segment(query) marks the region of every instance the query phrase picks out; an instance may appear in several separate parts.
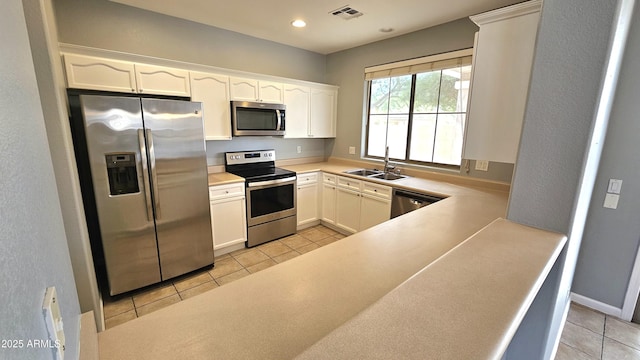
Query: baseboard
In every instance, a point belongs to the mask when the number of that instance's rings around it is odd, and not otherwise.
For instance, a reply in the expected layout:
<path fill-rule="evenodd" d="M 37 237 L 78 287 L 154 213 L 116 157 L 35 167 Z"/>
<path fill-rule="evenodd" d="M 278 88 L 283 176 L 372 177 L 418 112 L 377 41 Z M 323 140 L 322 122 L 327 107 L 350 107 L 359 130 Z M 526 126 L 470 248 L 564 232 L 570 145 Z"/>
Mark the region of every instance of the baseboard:
<path fill-rule="evenodd" d="M 571 300 L 574 302 L 579 304 L 601 312 L 605 314 L 613 316 L 621 319 L 622 313 L 622 309 L 606 304 L 578 294 L 571 292 Z"/>

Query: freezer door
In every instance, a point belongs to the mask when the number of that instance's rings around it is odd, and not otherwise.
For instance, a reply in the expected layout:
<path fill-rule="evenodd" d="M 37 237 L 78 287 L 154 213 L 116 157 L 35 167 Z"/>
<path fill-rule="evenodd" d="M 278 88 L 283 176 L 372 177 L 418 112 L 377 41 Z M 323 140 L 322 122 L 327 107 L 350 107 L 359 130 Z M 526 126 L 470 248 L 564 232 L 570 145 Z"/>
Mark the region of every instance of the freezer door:
<path fill-rule="evenodd" d="M 89 159 L 109 284 L 111 296 L 117 294 L 155 283 L 161 280 L 154 224 L 145 153 L 140 151 L 145 148 L 140 99 L 132 98 L 80 95 L 81 108 L 85 122 L 85 129 Z"/>
<path fill-rule="evenodd" d="M 208 192 L 207 167 L 201 104 L 192 102 L 154 99 L 142 99 L 143 116 L 149 156 L 161 271 L 163 280 L 178 276 L 213 263 L 213 245 L 211 228 Z"/>

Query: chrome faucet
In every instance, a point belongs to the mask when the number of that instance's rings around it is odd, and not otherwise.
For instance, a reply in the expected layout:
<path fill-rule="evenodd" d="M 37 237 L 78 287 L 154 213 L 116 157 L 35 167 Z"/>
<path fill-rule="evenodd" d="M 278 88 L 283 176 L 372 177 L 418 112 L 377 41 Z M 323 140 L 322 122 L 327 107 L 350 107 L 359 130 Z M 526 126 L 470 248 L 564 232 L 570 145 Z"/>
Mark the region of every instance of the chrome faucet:
<path fill-rule="evenodd" d="M 389 146 L 387 146 L 385 151 L 384 168 L 383 170 L 384 172 L 385 173 L 393 171 L 395 168 L 395 166 L 391 165 L 389 165 Z"/>

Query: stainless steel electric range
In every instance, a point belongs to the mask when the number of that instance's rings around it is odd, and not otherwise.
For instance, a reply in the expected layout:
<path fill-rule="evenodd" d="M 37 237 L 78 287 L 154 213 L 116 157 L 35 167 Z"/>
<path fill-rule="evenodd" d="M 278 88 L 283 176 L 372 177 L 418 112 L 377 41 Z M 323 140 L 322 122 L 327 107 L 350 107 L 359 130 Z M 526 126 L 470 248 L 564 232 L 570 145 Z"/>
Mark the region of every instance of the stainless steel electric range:
<path fill-rule="evenodd" d="M 291 171 L 275 167 L 275 150 L 262 150 L 258 151 L 230 152 L 225 153 L 225 171 L 243 177 L 246 185 L 247 221 L 247 247 L 251 247 L 295 233 L 297 225 L 296 206 L 296 173 Z"/>

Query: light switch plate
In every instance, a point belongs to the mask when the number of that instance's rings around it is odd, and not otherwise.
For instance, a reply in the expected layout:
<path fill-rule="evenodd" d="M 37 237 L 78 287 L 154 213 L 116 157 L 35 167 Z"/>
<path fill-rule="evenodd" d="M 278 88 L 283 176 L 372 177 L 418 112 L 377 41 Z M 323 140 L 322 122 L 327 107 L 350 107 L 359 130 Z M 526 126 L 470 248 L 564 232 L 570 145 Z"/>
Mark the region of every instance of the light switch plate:
<path fill-rule="evenodd" d="M 476 160 L 475 167 L 476 170 L 483 171 L 488 171 L 489 160 Z"/>
<path fill-rule="evenodd" d="M 611 194 L 620 194 L 622 183 L 624 181 L 617 179 L 610 179 L 609 182 L 607 192 Z"/>
<path fill-rule="evenodd" d="M 348 148 L 349 154 L 354 155 L 355 155 L 356 151 L 356 148 L 353 146 L 351 146 Z"/>
<path fill-rule="evenodd" d="M 302 150 L 301 146 L 297 146 L 297 150 L 296 148 L 298 154 L 299 154 L 303 151 Z"/>
<path fill-rule="evenodd" d="M 619 195 L 615 194 L 608 194 L 610 193 L 606 194 L 603 206 L 606 208 L 613 209 L 617 209 L 619 199 Z"/>

